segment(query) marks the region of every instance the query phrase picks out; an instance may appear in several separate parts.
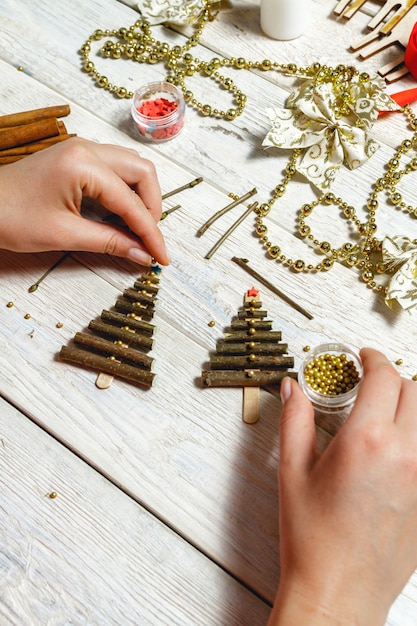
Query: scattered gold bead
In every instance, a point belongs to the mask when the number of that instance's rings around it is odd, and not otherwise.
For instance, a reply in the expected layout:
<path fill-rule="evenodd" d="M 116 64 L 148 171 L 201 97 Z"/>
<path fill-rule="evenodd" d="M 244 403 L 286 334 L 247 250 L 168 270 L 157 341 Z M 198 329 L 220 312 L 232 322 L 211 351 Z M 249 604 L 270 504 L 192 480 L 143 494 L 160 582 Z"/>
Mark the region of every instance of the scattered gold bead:
<path fill-rule="evenodd" d="M 65 325 L 61 322 L 57 322 L 56 327 L 57 328 L 61 328 Z"/>
<path fill-rule="evenodd" d="M 31 317 L 32 316 L 28 313 L 27 312 L 24 316 L 24 319 L 30 319 Z"/>
<path fill-rule="evenodd" d="M 15 304 L 11 301 L 9 301 L 6 306 L 8 307 L 6 308 L 12 308 L 14 305 Z"/>
<path fill-rule="evenodd" d="M 412 379 L 413 381 L 417 381 L 417 374 L 413 375 Z"/>
<path fill-rule="evenodd" d="M 397 366 L 398 364 L 398 366 L 403 364 L 403 359 L 399 358 L 395 363 Z"/>
<path fill-rule="evenodd" d="M 49 493 L 48 496 L 51 499 L 55 499 L 57 496 L 58 495 L 57 492 L 53 491 Z"/>
<path fill-rule="evenodd" d="M 305 345 L 307 346 L 304 346 L 303 351 L 306 352 L 310 351 L 311 347 L 309 345 Z"/>
<path fill-rule="evenodd" d="M 214 327 L 215 326 L 215 322 L 216 321 L 212 320 L 208 322 L 208 326 L 210 327 Z"/>

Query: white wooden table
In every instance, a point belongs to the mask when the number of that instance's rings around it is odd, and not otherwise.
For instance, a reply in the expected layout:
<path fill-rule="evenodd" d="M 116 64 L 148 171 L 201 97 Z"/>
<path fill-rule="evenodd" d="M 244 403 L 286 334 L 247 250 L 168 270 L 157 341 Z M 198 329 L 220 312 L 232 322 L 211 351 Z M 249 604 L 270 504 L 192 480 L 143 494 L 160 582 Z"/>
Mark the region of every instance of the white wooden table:
<path fill-rule="evenodd" d="M 90 139 L 132 147 L 156 163 L 163 193 L 203 175 L 203 183 L 165 202 L 165 209 L 179 202 L 182 208 L 161 223 L 173 264 L 163 270 L 154 321 L 158 329 L 152 354 L 157 379 L 149 391 L 117 379 L 107 391 L 95 387 L 96 373 L 60 361 L 58 351 L 104 309 L 112 308 L 118 296 L 139 276 L 138 268 L 121 260 L 90 254 L 72 254 L 31 294 L 27 289 L 62 253 L 26 254 L 0 253 L 0 455 L 1 481 L 0 536 L 0 624 L 11 625 L 81 624 L 90 625 L 264 625 L 279 581 L 277 515 L 277 431 L 280 403 L 277 395 L 261 390 L 261 420 L 252 427 L 241 422 L 242 389 L 202 389 L 198 379 L 209 356 L 254 281 L 230 259 L 235 255 L 250 258 L 251 265 L 314 315 L 311 321 L 260 285 L 262 300 L 275 329 L 280 329 L 298 368 L 305 346 L 336 340 L 358 349 L 367 344 L 384 351 L 393 362 L 402 359 L 401 372 L 409 378 L 417 372 L 415 349 L 415 315 L 391 310 L 359 280 L 356 272 L 340 265 L 328 272 L 314 275 L 294 274 L 267 259 L 254 235 L 251 220 L 243 223 L 209 261 L 203 256 L 240 213 L 236 211 L 216 223 L 201 239 L 195 231 L 215 212 L 230 202 L 229 192 L 242 195 L 256 185 L 260 202 L 268 198 L 288 158 L 283 154 L 266 154 L 260 147 L 269 125 L 264 108 L 283 104 L 292 84 L 277 73 L 240 72 L 235 80 L 249 99 L 244 114 L 233 122 L 204 118 L 188 108 L 184 132 L 173 141 L 157 145 L 140 143 L 129 120 L 130 101 L 120 100 L 97 88 L 82 69 L 78 49 L 96 28 L 116 28 L 132 24 L 139 16 L 133 6 L 112 0 L 42 0 L 0 0 L 0 114 L 64 103 L 71 105 L 67 129 Z M 213 23 L 208 24 L 195 54 L 200 58 L 241 56 L 254 60 L 269 59 L 305 65 L 313 61 L 358 64 L 371 73 L 396 54 L 391 49 L 362 63 L 347 48 L 364 34 L 369 16 L 363 11 L 346 23 L 333 17 L 334 1 L 315 0 L 310 31 L 299 39 L 285 43 L 267 39 L 259 30 L 259 1 L 230 0 Z M 341 172 L 336 191 L 356 206 L 363 206 L 370 187 L 406 130 L 402 119 L 391 115 L 375 124 L 374 135 L 382 144 L 377 154 L 361 169 Z M 299 181 L 289 193 L 287 207 L 270 217 L 270 224 L 284 248 L 305 253 L 305 245 L 294 233 L 294 210 L 312 190 Z M 166 75 L 160 67 L 97 58 L 97 63 L 112 81 L 133 88 Z M 393 626 L 417 625 L 417 579 L 414 575 L 392 609 L 387 623 Z M 202 100 L 227 102 L 227 96 L 210 81 L 193 77 L 193 88 Z M 390 229 L 404 222 L 408 234 L 415 238 L 415 222 L 392 210 Z M 329 219 L 323 224 L 329 240 L 340 238 L 340 221 Z M 417 187 L 410 176 L 406 200 L 417 205 Z M 415 85 L 409 76 L 388 88 L 392 93 Z M 160 29 L 160 35 L 184 42 L 184 36 Z M 324 442 L 330 435 L 318 428 L 318 437 Z"/>

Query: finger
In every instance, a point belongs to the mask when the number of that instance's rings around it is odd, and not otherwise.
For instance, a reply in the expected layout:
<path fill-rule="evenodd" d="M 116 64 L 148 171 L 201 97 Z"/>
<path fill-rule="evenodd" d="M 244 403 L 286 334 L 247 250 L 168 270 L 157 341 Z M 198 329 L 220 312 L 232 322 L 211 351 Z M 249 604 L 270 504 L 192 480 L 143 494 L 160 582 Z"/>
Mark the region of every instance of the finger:
<path fill-rule="evenodd" d="M 316 456 L 316 437 L 313 407 L 299 386 L 297 382 L 287 376 L 281 383 L 281 394 L 284 404 L 280 420 L 280 472 L 286 473 L 291 472 L 301 473 L 306 472 L 313 462 Z"/>
<path fill-rule="evenodd" d="M 149 266 L 154 258 L 142 243 L 131 233 L 119 228 L 83 218 L 74 214 L 68 213 L 64 220 L 61 216 L 59 225 L 56 229 L 55 233 L 56 243 L 65 249 L 75 251 L 84 251 L 101 253 L 128 258 L 133 261 L 142 265 Z"/>
<path fill-rule="evenodd" d="M 368 348 L 363 348 L 360 353 L 363 365 L 364 372 L 362 381 L 359 387 L 358 395 L 353 409 L 349 417 L 349 421 L 357 423 L 365 421 L 369 422 L 376 420 L 394 421 L 401 388 L 401 377 L 388 360 L 381 352 Z"/>
<path fill-rule="evenodd" d="M 93 153 L 109 167 L 118 176 L 130 187 L 135 191 L 151 214 L 155 221 L 159 221 L 162 213 L 162 203 L 161 192 L 155 166 L 150 160 L 140 157 L 138 153 L 134 150 L 106 144 L 98 144 L 94 142 L 88 142 L 89 147 Z"/>
<path fill-rule="evenodd" d="M 141 198 L 135 193 L 131 189 L 113 170 L 101 162 L 91 161 L 88 168 L 84 168 L 82 174 L 82 194 L 97 199 L 103 206 L 121 217 L 132 231 L 139 236 L 146 250 L 162 265 L 166 265 L 170 262 L 163 237 L 152 215 L 147 209 Z"/>
<path fill-rule="evenodd" d="M 412 433 L 414 440 L 417 436 L 417 385 L 415 381 L 402 379 L 401 391 L 395 418 L 395 422 L 404 426 Z"/>

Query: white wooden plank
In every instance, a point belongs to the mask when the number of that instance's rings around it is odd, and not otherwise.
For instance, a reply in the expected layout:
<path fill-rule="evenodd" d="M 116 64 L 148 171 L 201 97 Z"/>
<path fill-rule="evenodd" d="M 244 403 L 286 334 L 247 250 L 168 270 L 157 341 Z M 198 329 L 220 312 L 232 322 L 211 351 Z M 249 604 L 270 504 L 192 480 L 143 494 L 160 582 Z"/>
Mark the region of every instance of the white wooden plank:
<path fill-rule="evenodd" d="M 156 148 L 138 143 L 130 125 L 127 104 L 96 88 L 80 68 L 79 45 L 97 26 L 112 27 L 128 24 L 136 12 L 110 1 L 85 4 L 74 0 L 69 4 L 44 2 L 40 5 L 8 2 L 1 7 L 2 53 L 1 75 L 5 86 L 0 95 L 1 111 L 5 113 L 59 101 L 71 101 L 70 129 L 91 138 L 133 146 L 156 161 L 163 189 L 167 191 L 199 174 L 206 178 L 199 188 L 181 195 L 182 208 L 162 224 L 174 261 L 164 273 L 157 315 L 158 333 L 155 349 L 158 385 L 143 394 L 123 383 L 116 383 L 104 397 L 93 386 L 95 375 L 61 364 L 54 359 L 59 347 L 103 308 L 111 306 L 120 290 L 129 285 L 136 272 L 130 264 L 93 255 L 76 255 L 86 265 L 82 268 L 70 261 L 54 273 L 36 294 L 28 295 L 26 289 L 57 255 L 1 255 L 0 293 L 4 302 L 15 299 L 15 308 L 0 307 L 2 333 L 0 362 L 5 375 L 1 391 L 93 464 L 151 507 L 207 552 L 271 600 L 277 583 L 276 495 L 276 419 L 280 403 L 263 392 L 261 421 L 252 430 L 241 425 L 241 390 L 201 390 L 198 386 L 199 372 L 215 342 L 240 305 L 243 293 L 253 282 L 229 260 L 233 254 L 248 256 L 259 271 L 314 313 L 314 320 L 309 322 L 270 294 L 262 294 L 267 309 L 299 363 L 305 346 L 336 338 L 358 348 L 365 343 L 383 349 L 393 361 L 402 356 L 404 375 L 414 375 L 416 366 L 412 350 L 413 316 L 391 312 L 358 281 L 356 273 L 342 267 L 317 276 L 293 275 L 266 259 L 252 235 L 252 224 L 243 225 L 208 263 L 203 255 L 231 222 L 224 219 L 197 241 L 195 231 L 214 212 L 226 204 L 228 191 L 243 193 L 256 184 L 262 200 L 279 180 L 287 157 L 262 153 L 259 146 L 268 127 L 263 108 L 277 102 L 282 105 L 291 85 L 279 76 L 241 72 L 235 79 L 249 98 L 248 110 L 233 124 L 201 118 L 193 111 L 187 111 L 187 125 L 180 139 Z M 265 39 L 257 29 L 257 4 L 234 2 L 208 27 L 198 54 L 210 59 L 212 52 L 302 62 L 314 61 L 320 51 L 320 24 L 325 21 L 328 40 L 339 42 L 337 50 L 331 50 L 332 63 L 352 58 L 342 50 L 351 28 L 326 18 L 330 4 L 316 3 L 316 16 L 310 36 L 288 45 Z M 380 175 L 391 149 L 406 132 L 402 119 L 391 116 L 377 123 L 375 133 L 386 144 L 364 168 L 342 174 L 336 191 L 360 209 L 365 204 L 370 182 Z M 268 221 L 283 249 L 305 256 L 305 245 L 294 236 L 294 210 L 312 194 L 305 183 L 297 182 Z M 129 86 L 156 76 L 162 69 L 101 60 Z M 323 215 L 314 226 L 333 242 L 341 237 L 339 220 Z M 390 210 L 385 217 L 389 228 L 410 229 L 410 219 Z M 195 89 L 211 102 L 220 95 L 209 80 L 196 81 Z M 410 201 L 416 204 L 415 185 L 406 185 Z M 27 73 L 16 71 L 13 66 L 22 64 Z M 65 322 L 62 330 L 55 329 L 57 320 Z M 22 318 L 29 310 L 31 320 Z"/>
<path fill-rule="evenodd" d="M 4 401 L 0 398 L 0 469 L 2 477 L 2 495 L 0 511 L 0 567 L 2 574 L 0 601 L 0 622 L 9 626 L 40 625 L 56 623 L 95 626 L 145 625 L 194 626 L 200 624 L 217 626 L 265 624 L 269 607 L 122 492 Z"/>

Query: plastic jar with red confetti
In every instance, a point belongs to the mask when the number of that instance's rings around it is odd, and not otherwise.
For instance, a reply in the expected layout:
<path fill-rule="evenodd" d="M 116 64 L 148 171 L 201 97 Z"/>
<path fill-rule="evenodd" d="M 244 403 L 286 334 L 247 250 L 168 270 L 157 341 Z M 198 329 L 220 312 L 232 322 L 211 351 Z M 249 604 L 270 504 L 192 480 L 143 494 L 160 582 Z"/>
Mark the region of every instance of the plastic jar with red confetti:
<path fill-rule="evenodd" d="M 144 139 L 155 142 L 160 142 L 169 140 L 178 135 L 184 126 L 185 108 L 185 103 L 181 92 L 175 85 L 165 82 L 154 82 L 146 85 L 136 91 L 134 95 L 131 110 L 131 114 L 139 133 Z"/>

